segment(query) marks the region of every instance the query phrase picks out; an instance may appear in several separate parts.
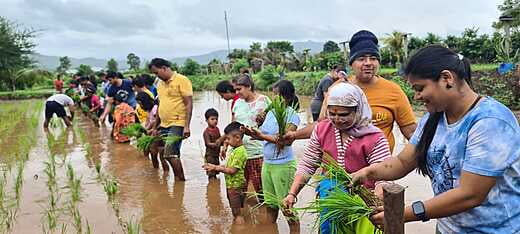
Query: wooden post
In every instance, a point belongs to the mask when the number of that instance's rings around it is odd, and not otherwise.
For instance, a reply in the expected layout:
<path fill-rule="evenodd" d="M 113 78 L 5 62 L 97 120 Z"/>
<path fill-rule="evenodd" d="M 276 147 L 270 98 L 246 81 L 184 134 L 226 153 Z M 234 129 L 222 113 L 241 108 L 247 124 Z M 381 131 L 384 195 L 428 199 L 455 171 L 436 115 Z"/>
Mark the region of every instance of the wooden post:
<path fill-rule="evenodd" d="M 384 204 L 384 214 L 384 234 L 404 234 L 404 187 L 397 184 L 388 184 L 383 186 Z"/>

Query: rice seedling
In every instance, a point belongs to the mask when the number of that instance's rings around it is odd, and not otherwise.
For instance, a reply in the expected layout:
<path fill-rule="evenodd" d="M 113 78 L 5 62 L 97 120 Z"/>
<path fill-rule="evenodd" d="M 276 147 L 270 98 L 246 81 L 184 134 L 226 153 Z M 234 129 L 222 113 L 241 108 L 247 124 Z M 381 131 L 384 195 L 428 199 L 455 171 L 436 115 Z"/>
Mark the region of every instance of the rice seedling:
<path fill-rule="evenodd" d="M 321 217 L 314 223 L 321 225 L 326 222 L 330 222 L 331 233 L 356 233 L 356 222 L 360 221 L 361 219 L 369 217 L 374 210 L 368 206 L 359 195 L 354 195 L 337 187 L 329 193 L 327 197 L 317 199 L 311 202 L 307 207 L 301 208 L 297 208 L 295 209 L 313 213 L 321 214 Z M 377 233 L 383 233 L 379 230 L 376 230 Z"/>
<path fill-rule="evenodd" d="M 324 173 L 315 177 L 315 181 L 319 182 L 324 179 L 328 179 L 332 180 L 337 181 L 338 185 L 350 189 L 351 193 L 359 195 L 367 205 L 371 207 L 375 207 L 381 205 L 382 201 L 373 193 L 368 189 L 361 185 L 352 185 L 352 178 L 349 173 L 347 173 L 345 169 L 337 163 L 337 161 L 329 154 L 323 151 L 323 159 L 320 165 Z"/>
<path fill-rule="evenodd" d="M 135 220 L 132 218 L 131 219 L 124 224 L 124 225 L 126 228 L 125 233 L 130 234 L 140 234 L 141 232 L 141 225 L 139 221 L 137 220 L 133 221 Z"/>
<path fill-rule="evenodd" d="M 101 173 L 101 159 L 100 161 L 99 159 L 95 161 L 95 169 L 99 177 Z"/>
<path fill-rule="evenodd" d="M 279 96 L 275 96 L 272 100 L 272 101 L 266 110 L 265 113 L 272 111 L 278 126 L 278 134 L 279 136 L 283 136 L 287 132 L 288 122 L 290 118 L 294 113 L 295 115 L 294 111 L 296 107 L 292 107 L 287 105 L 283 97 Z M 285 146 L 281 144 L 277 144 L 277 154 L 279 154 L 283 148 Z M 288 107 L 291 107 L 293 110 L 292 110 Z"/>
<path fill-rule="evenodd" d="M 104 181 L 104 190 L 108 196 L 110 201 L 111 201 L 119 190 L 117 181 L 115 178 L 111 177 L 106 177 Z"/>
<path fill-rule="evenodd" d="M 322 215 L 314 223 L 320 225 L 325 222 L 329 222 L 333 233 L 356 233 L 356 226 L 357 222 L 364 218 L 368 218 L 373 211 L 375 206 L 382 203 L 372 192 L 361 185 L 353 185 L 351 176 L 330 155 L 324 152 L 322 161 L 319 166 L 323 169 L 322 175 L 316 176 L 315 179 L 318 183 L 324 180 L 331 180 L 336 183 L 326 197 L 322 197 L 310 202 L 308 206 L 301 208 L 296 208 L 296 210 L 302 210 L 307 212 L 316 213 Z M 379 233 L 380 229 L 375 231 Z"/>
<path fill-rule="evenodd" d="M 75 176 L 73 168 L 71 164 L 68 164 L 67 169 L 68 185 L 71 197 L 71 204 L 75 206 L 77 203 L 81 201 L 81 179 L 77 178 Z"/>
<path fill-rule="evenodd" d="M 175 144 L 177 142 L 183 139 L 182 138 L 181 136 L 163 136 L 162 139 L 165 143 L 167 145 Z"/>
<path fill-rule="evenodd" d="M 252 207 L 251 208 L 251 212 L 252 212 L 260 208 L 260 207 L 267 206 L 281 210 L 289 219 L 290 220 L 298 220 L 297 216 L 298 214 L 297 209 L 295 208 L 287 209 L 284 204 L 283 202 L 283 198 L 281 199 L 279 198 L 275 195 L 269 192 L 264 191 L 263 193 L 256 193 L 254 192 L 250 193 L 246 193 L 249 194 L 247 199 L 259 197 L 263 197 L 263 202 L 259 203 Z"/>
<path fill-rule="evenodd" d="M 155 136 L 143 135 L 137 139 L 137 142 L 136 146 L 139 151 L 143 152 L 150 148 L 151 145 L 155 142 L 161 139 L 162 138 Z"/>
<path fill-rule="evenodd" d="M 22 162 L 20 162 L 18 166 L 18 168 L 15 183 L 15 193 L 16 205 L 19 206 L 19 204 L 21 197 L 21 189 L 23 185 L 23 179 L 24 163 Z"/>
<path fill-rule="evenodd" d="M 91 234 L 91 228 L 89 224 L 88 220 L 86 220 L 86 229 L 85 234 Z"/>
<path fill-rule="evenodd" d="M 146 129 L 139 123 L 134 123 L 125 128 L 124 127 L 121 131 L 121 133 L 129 137 L 134 137 L 139 138 L 142 134 L 146 133 Z"/>

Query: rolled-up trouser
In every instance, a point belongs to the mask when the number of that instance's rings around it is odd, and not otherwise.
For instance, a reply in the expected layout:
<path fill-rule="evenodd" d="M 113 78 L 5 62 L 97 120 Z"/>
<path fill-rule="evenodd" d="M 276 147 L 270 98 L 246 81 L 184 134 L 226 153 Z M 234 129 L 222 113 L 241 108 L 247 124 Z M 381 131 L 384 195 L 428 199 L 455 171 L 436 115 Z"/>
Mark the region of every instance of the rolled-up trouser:
<path fill-rule="evenodd" d="M 178 140 L 172 144 L 166 144 L 164 147 L 164 158 L 180 157 L 180 151 L 182 140 Z M 178 126 L 172 126 L 165 128 L 161 127 L 159 128 L 159 132 L 161 136 L 177 136 L 182 137 L 183 135 L 183 129 L 185 128 Z"/>
<path fill-rule="evenodd" d="M 232 208 L 233 215 L 235 216 L 239 214 L 239 209 L 244 207 L 243 206 L 245 198 L 244 188 L 226 188 L 227 190 L 227 197 L 229 202 L 230 208 Z"/>

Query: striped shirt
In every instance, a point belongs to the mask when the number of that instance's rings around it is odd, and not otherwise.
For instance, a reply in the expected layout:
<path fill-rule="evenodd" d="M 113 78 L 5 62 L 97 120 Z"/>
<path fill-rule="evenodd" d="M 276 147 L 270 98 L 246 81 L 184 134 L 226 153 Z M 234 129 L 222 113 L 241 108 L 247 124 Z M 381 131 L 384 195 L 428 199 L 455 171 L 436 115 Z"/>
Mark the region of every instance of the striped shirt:
<path fill-rule="evenodd" d="M 318 138 L 318 135 L 315 128 L 305 149 L 304 154 L 298 165 L 296 174 L 310 176 L 314 174 L 321 163 L 323 154 L 322 149 L 323 148 Z M 372 150 L 369 154 L 364 156 L 368 164 L 373 164 L 381 162 L 391 157 L 388 141 L 382 134 L 377 140 Z M 338 154 L 336 158 L 339 165 L 345 165 L 345 153 L 355 138 L 356 137 L 350 136 L 342 141 L 339 129 L 335 129 L 335 137 Z M 381 182 L 383 181 L 377 181 L 376 185 Z"/>

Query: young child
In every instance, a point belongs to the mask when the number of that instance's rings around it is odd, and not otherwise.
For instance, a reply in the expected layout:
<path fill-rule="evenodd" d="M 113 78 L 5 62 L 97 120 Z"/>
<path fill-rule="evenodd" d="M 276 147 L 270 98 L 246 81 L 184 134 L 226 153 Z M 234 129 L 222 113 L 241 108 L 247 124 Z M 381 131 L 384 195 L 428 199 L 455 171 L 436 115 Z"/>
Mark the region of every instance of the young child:
<path fill-rule="evenodd" d="M 147 117 L 145 121 L 140 123 L 147 131 L 149 131 L 153 128 L 158 116 L 158 106 L 153 99 L 148 93 L 144 92 L 138 92 L 136 96 L 136 100 L 141 108 L 147 113 Z M 159 150 L 159 142 L 155 142 L 151 144 L 149 149 L 145 149 L 143 153 L 146 158 L 148 158 L 148 155 L 151 155 L 152 163 L 154 168 L 159 168 L 159 163 L 157 157 Z"/>
<path fill-rule="evenodd" d="M 114 97 L 116 108 L 115 106 L 114 115 L 113 136 L 116 142 L 120 143 L 124 143 L 129 141 L 128 136 L 122 134 L 120 131 L 131 124 L 135 123 L 135 113 L 132 107 L 125 102 L 128 98 L 128 93 L 124 90 L 119 90 Z"/>
<path fill-rule="evenodd" d="M 96 126 L 99 126 L 99 117 L 102 112 L 103 114 L 102 104 L 100 98 L 95 94 L 96 90 L 94 86 L 90 86 L 86 88 L 85 97 L 82 101 L 84 102 L 84 104 L 88 110 L 87 116 L 92 119 Z"/>
<path fill-rule="evenodd" d="M 216 165 L 220 165 L 219 158 L 220 148 L 221 144 L 224 139 L 220 134 L 219 128 L 217 127 L 219 114 L 215 109 L 211 108 L 205 112 L 205 117 L 208 127 L 204 131 L 203 136 L 206 148 L 205 157 L 205 163 L 208 163 Z M 215 178 L 218 172 L 211 172 L 207 171 L 208 179 Z"/>
<path fill-rule="evenodd" d="M 227 193 L 227 198 L 228 198 L 234 219 L 234 224 L 242 224 L 245 222 L 240 209 L 243 207 L 245 196 L 244 192 L 245 182 L 244 172 L 247 159 L 247 153 L 242 141 L 243 135 L 241 129 L 243 125 L 237 122 L 231 122 L 224 130 L 226 138 L 226 142 L 233 148 L 225 166 L 211 164 L 209 163 L 203 166 L 204 169 L 209 172 L 221 172 L 225 174 L 225 178 Z"/>

